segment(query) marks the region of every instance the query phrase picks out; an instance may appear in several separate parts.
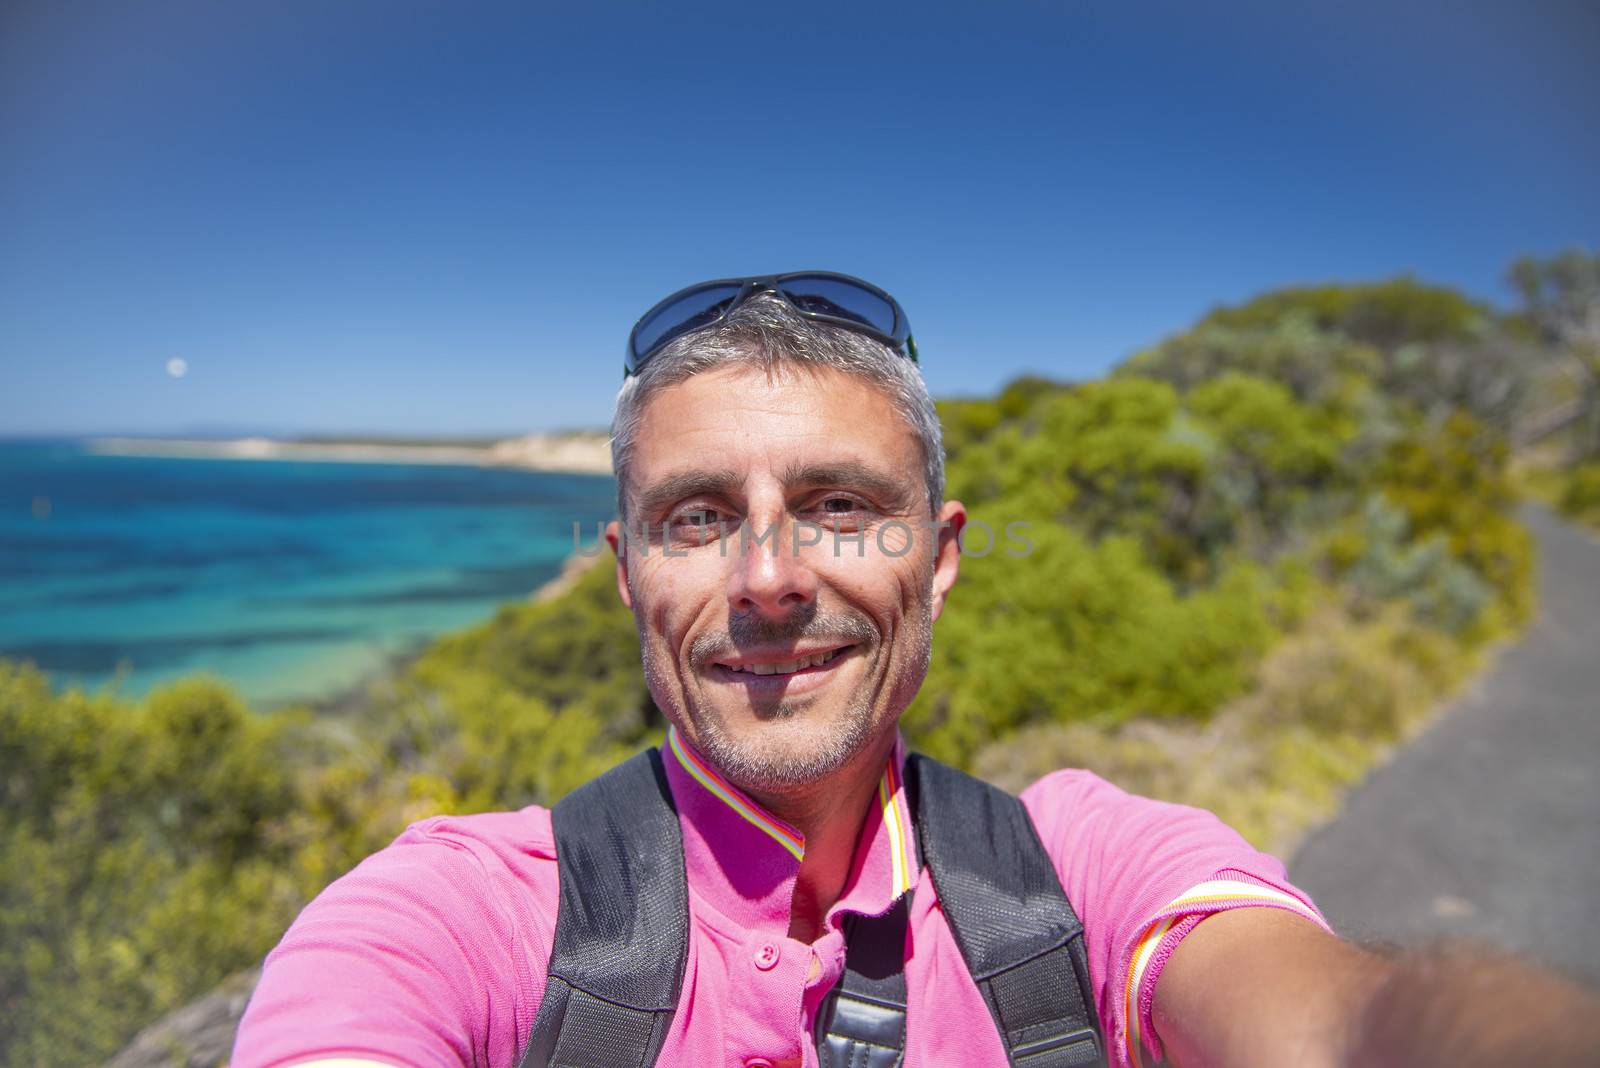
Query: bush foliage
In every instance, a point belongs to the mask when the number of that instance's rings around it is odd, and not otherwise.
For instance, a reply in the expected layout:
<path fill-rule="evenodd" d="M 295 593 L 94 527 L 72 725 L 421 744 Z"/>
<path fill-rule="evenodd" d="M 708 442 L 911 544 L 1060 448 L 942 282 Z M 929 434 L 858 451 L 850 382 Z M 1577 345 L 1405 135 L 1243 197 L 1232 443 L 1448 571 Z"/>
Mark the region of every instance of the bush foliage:
<path fill-rule="evenodd" d="M 1600 527 L 1600 460 L 1580 465 L 1571 470 L 1569 477 L 1560 493 L 1559 506 L 1564 514 L 1594 526 Z"/>

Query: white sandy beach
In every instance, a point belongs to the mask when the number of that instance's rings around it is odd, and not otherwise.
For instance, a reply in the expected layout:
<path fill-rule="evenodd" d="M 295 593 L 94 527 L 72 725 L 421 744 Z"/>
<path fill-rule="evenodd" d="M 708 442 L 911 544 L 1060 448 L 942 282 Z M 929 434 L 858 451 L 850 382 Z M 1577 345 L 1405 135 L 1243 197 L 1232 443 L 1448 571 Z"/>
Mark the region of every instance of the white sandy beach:
<path fill-rule="evenodd" d="M 164 438 L 109 437 L 89 439 L 84 445 L 92 452 L 113 455 L 280 461 L 433 464 L 455 464 L 510 467 L 534 470 L 600 474 L 611 474 L 608 436 L 601 431 L 538 433 L 503 440 L 486 446 L 397 444 L 378 442 L 305 442 L 257 437 L 215 440 Z"/>

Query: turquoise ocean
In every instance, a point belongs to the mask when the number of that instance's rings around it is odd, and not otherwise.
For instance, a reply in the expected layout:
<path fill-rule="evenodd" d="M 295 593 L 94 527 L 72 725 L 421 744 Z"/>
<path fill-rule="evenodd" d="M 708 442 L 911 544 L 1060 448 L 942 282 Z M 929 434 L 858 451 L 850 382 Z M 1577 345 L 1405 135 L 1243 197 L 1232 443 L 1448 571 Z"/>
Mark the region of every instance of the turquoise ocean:
<path fill-rule="evenodd" d="M 445 465 L 148 458 L 96 454 L 73 442 L 0 443 L 0 657 L 30 660 L 50 674 L 58 689 L 74 684 L 138 697 L 165 680 L 197 671 L 214 672 L 260 706 L 337 696 L 434 636 L 487 619 L 499 603 L 523 598 L 556 574 L 575 546 L 573 523 L 580 523 L 584 549 L 594 549 L 597 523 L 611 516 L 614 489 L 610 477 Z"/>

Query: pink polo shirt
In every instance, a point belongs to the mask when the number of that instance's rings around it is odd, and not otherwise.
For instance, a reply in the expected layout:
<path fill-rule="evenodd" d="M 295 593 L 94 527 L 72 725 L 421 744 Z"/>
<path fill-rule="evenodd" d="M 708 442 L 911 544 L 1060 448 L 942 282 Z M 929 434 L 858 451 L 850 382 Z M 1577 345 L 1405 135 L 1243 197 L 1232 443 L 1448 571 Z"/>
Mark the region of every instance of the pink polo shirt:
<path fill-rule="evenodd" d="M 268 958 L 235 1040 L 231 1068 L 272 1068 L 325 1058 L 365 1059 L 408 1068 L 516 1067 L 541 1001 L 559 897 L 549 810 L 531 805 L 519 811 L 435 817 L 418 822 L 330 886 L 305 908 Z M 730 1068 L 799 1068 L 818 1064 L 812 1037 L 818 1008 L 841 974 L 845 953 L 841 929 L 845 913 L 880 914 L 911 888 L 906 1068 L 1006 1064 L 995 1026 L 944 919 L 930 878 L 919 862 L 900 778 L 905 752 L 902 739 L 884 770 L 843 893 L 827 915 L 826 932 L 812 945 L 787 938 L 791 896 L 804 848 L 802 836 L 727 783 L 673 731 L 662 751 L 683 834 L 690 901 L 689 947 L 682 997 L 659 1063 Z M 1246 905 L 1289 909 L 1327 926 L 1308 898 L 1288 883 L 1281 862 L 1255 850 L 1209 812 L 1129 795 L 1085 770 L 1061 770 L 1042 778 L 1021 795 L 1085 930 L 1091 977 L 1112 1065 L 1122 1068 L 1160 1060 L 1160 1046 L 1150 1015 L 1156 979 L 1177 942 L 1206 914 Z M 807 981 L 813 954 L 821 973 Z"/>

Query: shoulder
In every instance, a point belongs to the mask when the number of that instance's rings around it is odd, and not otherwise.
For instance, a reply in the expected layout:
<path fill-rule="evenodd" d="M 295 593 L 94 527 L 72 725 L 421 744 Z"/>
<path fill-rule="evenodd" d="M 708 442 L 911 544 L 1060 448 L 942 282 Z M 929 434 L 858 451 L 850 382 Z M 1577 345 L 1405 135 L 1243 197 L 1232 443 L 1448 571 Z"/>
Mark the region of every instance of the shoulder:
<path fill-rule="evenodd" d="M 1212 872 L 1230 864 L 1224 862 L 1261 857 L 1237 832 L 1207 810 L 1133 794 L 1085 769 L 1061 769 L 1041 778 L 1022 791 L 1020 798 L 1038 830 L 1047 850 L 1060 861 L 1089 862 L 1097 851 L 1114 845 L 1125 861 L 1140 857 L 1200 868 L 1215 862 Z"/>
<path fill-rule="evenodd" d="M 1132 794 L 1085 769 L 1063 769 L 1043 777 L 1023 791 L 1021 798 L 1072 902 L 1089 927 L 1143 925 L 1176 900 L 1219 878 L 1238 874 L 1276 888 L 1287 888 L 1285 867 L 1279 859 L 1254 848 L 1236 831 L 1208 810 Z"/>
<path fill-rule="evenodd" d="M 1125 814 L 1129 813 L 1178 815 L 1205 811 L 1191 807 L 1158 800 L 1129 792 L 1089 770 L 1080 768 L 1064 768 L 1046 774 L 1025 788 L 1019 796 L 1030 812 L 1042 818 L 1057 812 L 1066 804 L 1081 809 L 1080 815 L 1100 816 L 1108 813 Z"/>
<path fill-rule="evenodd" d="M 438 815 L 409 824 L 388 846 L 368 857 L 339 882 L 352 882 L 355 887 L 388 888 L 423 907 L 444 923 L 458 923 L 486 936 L 493 932 L 514 936 L 515 945 L 548 946 L 551 942 L 558 896 L 558 880 L 554 840 L 548 808 L 531 806 L 518 810 L 459 815 Z"/>
<path fill-rule="evenodd" d="M 304 909 L 269 955 L 237 1035 L 233 1059 L 239 1068 L 316 1059 L 314 1054 L 397 1063 L 515 1063 L 518 1040 L 536 1013 L 550 952 L 559 893 L 548 810 L 531 806 L 517 811 L 431 817 L 411 824 L 390 843 L 328 886 Z"/>
<path fill-rule="evenodd" d="M 1199 919 L 1216 912 L 1245 907 L 1267 907 L 1291 910 L 1322 926 L 1323 920 L 1308 897 L 1289 883 L 1282 861 L 1251 846 L 1242 836 L 1209 811 L 1132 794 L 1084 769 L 1065 769 L 1045 775 L 1020 795 L 1068 896 L 1084 925 L 1091 975 L 1096 980 L 1098 1005 L 1119 1065 L 1139 1064 L 1141 1051 L 1159 1059 L 1160 1047 L 1150 1015 L 1154 987 L 1166 960 Z"/>
<path fill-rule="evenodd" d="M 372 854 L 324 891 L 324 897 L 338 890 L 405 879 L 414 893 L 425 885 L 437 890 L 452 890 L 475 900 L 492 899 L 520 888 L 531 891 L 555 876 L 555 849 L 548 810 L 536 805 L 519 810 L 461 815 L 437 815 L 411 823 L 388 845 Z M 456 900 L 455 894 L 434 899 L 441 904 Z"/>
<path fill-rule="evenodd" d="M 374 855 L 415 846 L 435 846 L 458 851 L 486 861 L 490 858 L 507 865 L 538 866 L 555 860 L 554 838 L 549 810 L 541 806 L 531 805 L 518 810 L 488 812 L 462 815 L 440 814 L 411 823 L 385 849 Z"/>

